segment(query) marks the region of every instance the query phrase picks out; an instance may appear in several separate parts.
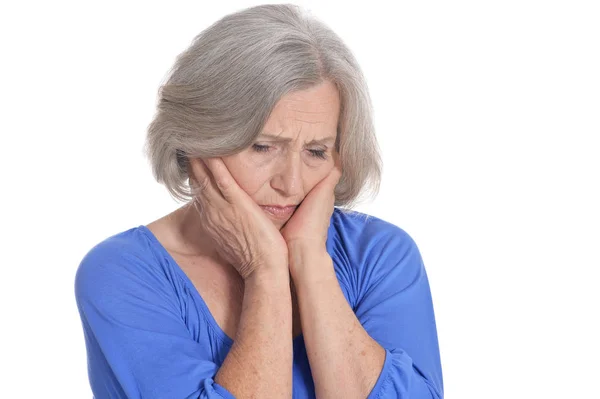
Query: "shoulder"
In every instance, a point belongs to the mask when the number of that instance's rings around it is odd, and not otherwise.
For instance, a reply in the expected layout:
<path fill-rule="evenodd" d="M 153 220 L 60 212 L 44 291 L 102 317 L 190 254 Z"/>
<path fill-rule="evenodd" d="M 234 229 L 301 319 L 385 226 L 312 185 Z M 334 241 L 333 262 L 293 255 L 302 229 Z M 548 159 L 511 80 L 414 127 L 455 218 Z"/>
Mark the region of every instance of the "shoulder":
<path fill-rule="evenodd" d="M 412 279 L 422 274 L 424 267 L 419 249 L 414 239 L 402 228 L 386 220 L 360 212 L 335 209 L 329 231 L 331 251 L 338 261 L 336 265 L 352 278 L 356 287 L 365 287 L 383 279 L 396 277 L 408 283 Z"/>
<path fill-rule="evenodd" d="M 138 291 L 165 284 L 165 273 L 157 255 L 156 251 L 141 225 L 115 234 L 94 245 L 84 256 L 78 266 L 75 276 L 75 294 L 78 301 L 84 299 L 99 299 L 98 297 L 125 295 L 127 292 Z"/>
<path fill-rule="evenodd" d="M 354 211 L 344 210 L 340 208 L 335 208 L 330 227 L 330 233 L 339 241 L 343 243 L 346 248 L 366 254 L 373 251 L 382 251 L 386 252 L 393 248 L 396 250 L 401 249 L 407 250 L 411 247 L 416 247 L 416 244 L 412 237 L 402 228 L 388 221 L 365 213 Z"/>

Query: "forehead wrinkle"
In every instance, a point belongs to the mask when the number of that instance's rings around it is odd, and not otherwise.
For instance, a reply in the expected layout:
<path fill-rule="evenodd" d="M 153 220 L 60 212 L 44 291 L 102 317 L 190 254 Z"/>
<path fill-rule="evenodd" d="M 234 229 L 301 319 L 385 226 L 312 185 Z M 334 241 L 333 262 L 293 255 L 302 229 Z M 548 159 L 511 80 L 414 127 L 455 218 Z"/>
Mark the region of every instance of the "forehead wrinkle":
<path fill-rule="evenodd" d="M 324 109 L 320 108 L 315 110 L 309 110 L 295 109 L 291 107 L 288 107 L 288 110 L 291 110 L 295 112 L 296 113 L 317 114 L 325 114 L 330 112 L 332 111 L 328 109 Z"/>
<path fill-rule="evenodd" d="M 307 124 L 311 124 L 326 123 L 323 121 L 309 121 L 296 118 L 295 117 L 295 121 L 309 123 Z"/>
<path fill-rule="evenodd" d="M 332 96 L 331 94 L 326 96 L 320 96 L 317 98 L 312 98 L 308 99 L 302 96 L 291 97 L 287 99 L 288 106 L 292 106 L 299 103 L 304 104 L 308 101 L 312 105 L 316 104 L 317 105 L 326 105 L 334 103 L 337 103 L 339 99 L 339 95 Z"/>

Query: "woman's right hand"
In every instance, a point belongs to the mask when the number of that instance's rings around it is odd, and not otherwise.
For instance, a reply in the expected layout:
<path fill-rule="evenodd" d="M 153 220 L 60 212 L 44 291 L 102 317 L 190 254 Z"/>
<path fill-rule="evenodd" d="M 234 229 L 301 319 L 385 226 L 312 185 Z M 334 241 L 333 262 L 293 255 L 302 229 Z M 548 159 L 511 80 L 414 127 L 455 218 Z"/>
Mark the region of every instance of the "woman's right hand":
<path fill-rule="evenodd" d="M 288 277 L 288 250 L 285 240 L 277 228 L 264 212 L 244 190 L 240 187 L 232 176 L 221 158 L 208 158 L 203 160 L 198 158 L 190 158 L 191 173 L 190 183 L 194 191 L 194 200 L 205 231 L 211 236 L 219 255 L 236 269 L 244 281 L 258 273 L 269 272 L 284 273 Z"/>

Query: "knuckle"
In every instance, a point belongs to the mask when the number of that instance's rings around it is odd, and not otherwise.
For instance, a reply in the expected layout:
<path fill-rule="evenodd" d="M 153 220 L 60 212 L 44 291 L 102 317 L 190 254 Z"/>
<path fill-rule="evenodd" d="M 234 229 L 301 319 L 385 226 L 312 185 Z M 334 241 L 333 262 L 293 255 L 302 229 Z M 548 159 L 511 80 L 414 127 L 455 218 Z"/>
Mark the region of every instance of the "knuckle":
<path fill-rule="evenodd" d="M 204 191 L 207 190 L 210 185 L 210 178 L 208 177 L 204 177 L 200 180 L 199 185 L 200 190 Z"/>
<path fill-rule="evenodd" d="M 229 187 L 229 183 L 226 179 L 222 178 L 220 178 L 216 180 L 216 184 L 218 188 L 222 191 L 227 191 Z"/>

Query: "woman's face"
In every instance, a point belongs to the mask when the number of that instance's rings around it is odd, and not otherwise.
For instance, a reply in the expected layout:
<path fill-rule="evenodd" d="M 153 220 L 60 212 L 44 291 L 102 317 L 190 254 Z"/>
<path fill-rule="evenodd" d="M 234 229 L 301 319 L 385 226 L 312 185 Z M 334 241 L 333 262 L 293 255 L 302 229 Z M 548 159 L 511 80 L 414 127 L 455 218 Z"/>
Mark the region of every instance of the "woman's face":
<path fill-rule="evenodd" d="M 328 80 L 321 84 L 312 88 L 287 94 L 278 101 L 268 119 L 261 134 L 250 147 L 237 154 L 222 158 L 225 164 L 240 187 L 259 205 L 298 205 L 310 191 L 316 185 L 329 174 L 334 166 L 333 152 L 336 139 L 340 104 L 339 94 L 334 84 Z M 265 211 L 280 230 L 291 216 L 284 219 L 275 218 Z"/>

